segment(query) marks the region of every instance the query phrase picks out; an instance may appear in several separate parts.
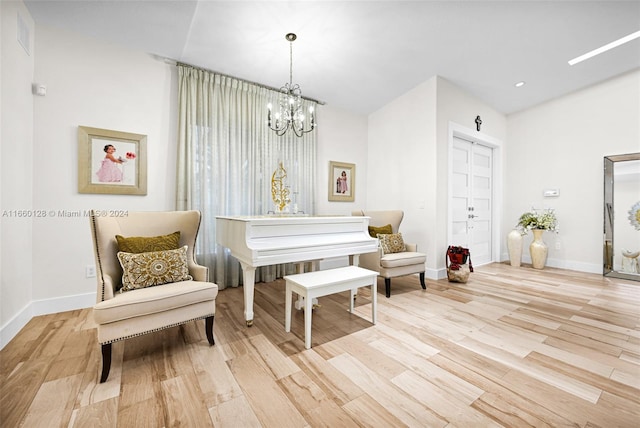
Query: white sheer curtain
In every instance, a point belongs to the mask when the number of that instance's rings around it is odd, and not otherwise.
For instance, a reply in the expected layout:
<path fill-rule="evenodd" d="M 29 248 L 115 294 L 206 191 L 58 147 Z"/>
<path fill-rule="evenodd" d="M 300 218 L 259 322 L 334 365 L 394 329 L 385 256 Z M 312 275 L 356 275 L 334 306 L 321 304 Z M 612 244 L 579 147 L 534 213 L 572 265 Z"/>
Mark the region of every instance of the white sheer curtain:
<path fill-rule="evenodd" d="M 196 251 L 198 261 L 210 268 L 210 279 L 222 288 L 239 285 L 242 281 L 242 271 L 236 259 L 230 256 L 229 251 L 216 244 L 215 217 L 219 215 L 264 215 L 276 210 L 271 195 L 271 177 L 281 161 L 287 172 L 286 184 L 290 185 L 292 204 L 296 203 L 299 210 L 307 214 L 315 213 L 316 131 L 305 134 L 301 139 L 292 134 L 279 137 L 267 127 L 266 105 L 270 102 L 277 106 L 277 91 L 237 79 L 184 65 L 178 65 L 179 136 L 177 166 L 177 210 L 196 209 L 202 212 L 203 218 Z M 262 267 L 256 271 L 256 281 L 271 281 L 293 271 L 293 266 L 279 266 Z M 305 110 L 314 103 L 305 99 Z"/>

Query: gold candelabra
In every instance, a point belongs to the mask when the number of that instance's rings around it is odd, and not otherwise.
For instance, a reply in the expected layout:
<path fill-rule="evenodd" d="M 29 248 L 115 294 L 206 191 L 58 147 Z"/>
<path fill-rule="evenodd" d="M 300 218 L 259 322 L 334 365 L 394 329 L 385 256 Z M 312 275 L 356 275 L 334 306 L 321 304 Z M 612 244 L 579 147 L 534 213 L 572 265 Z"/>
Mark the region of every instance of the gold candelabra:
<path fill-rule="evenodd" d="M 279 211 L 281 213 L 284 209 L 291 201 L 289 198 L 290 192 L 289 188 L 285 184 L 285 178 L 287 177 L 287 173 L 281 161 L 278 167 L 272 175 L 271 182 L 271 189 L 272 199 Z"/>

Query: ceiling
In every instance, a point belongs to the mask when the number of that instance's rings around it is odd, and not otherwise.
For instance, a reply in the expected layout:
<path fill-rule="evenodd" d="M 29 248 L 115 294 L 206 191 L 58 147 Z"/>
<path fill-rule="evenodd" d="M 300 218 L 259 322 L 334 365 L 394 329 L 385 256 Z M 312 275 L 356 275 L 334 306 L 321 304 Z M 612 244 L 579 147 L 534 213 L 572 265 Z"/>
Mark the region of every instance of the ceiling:
<path fill-rule="evenodd" d="M 286 1 L 146 0 L 142 1 L 56 0 L 24 0 L 36 24 L 75 32 L 100 40 L 278 88 L 289 80 L 289 44 L 283 36 L 291 31 L 299 36 L 293 44 L 293 82 L 300 84 L 304 95 L 342 109 L 363 114 L 373 112 L 407 91 L 436 75 L 442 76 L 503 114 L 510 114 L 640 67 L 640 38 L 575 66 L 568 66 L 568 60 L 640 29 L 640 1 L 407 1 Z M 527 82 L 521 89 L 514 86 L 519 80 Z"/>

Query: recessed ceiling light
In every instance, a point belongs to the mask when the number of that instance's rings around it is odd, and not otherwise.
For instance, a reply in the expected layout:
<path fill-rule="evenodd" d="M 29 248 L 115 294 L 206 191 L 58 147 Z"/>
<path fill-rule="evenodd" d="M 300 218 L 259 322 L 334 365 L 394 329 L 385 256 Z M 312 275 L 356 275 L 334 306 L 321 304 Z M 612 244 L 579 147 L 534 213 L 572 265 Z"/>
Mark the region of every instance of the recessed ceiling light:
<path fill-rule="evenodd" d="M 602 53 L 628 42 L 640 37 L 640 31 L 638 31 L 633 33 L 605 45 L 568 61 L 569 65 L 574 65 L 585 60 Z"/>
<path fill-rule="evenodd" d="M 516 83 L 515 82 L 515 87 L 519 87 L 518 88 L 523 86 L 527 83 L 523 81 L 521 81 Z"/>

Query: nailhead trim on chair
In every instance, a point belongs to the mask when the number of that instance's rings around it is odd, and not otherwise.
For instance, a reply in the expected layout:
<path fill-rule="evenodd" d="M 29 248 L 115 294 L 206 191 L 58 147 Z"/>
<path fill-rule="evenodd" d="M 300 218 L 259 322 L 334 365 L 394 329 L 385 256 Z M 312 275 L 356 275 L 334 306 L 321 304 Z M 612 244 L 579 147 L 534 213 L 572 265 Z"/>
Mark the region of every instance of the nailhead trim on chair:
<path fill-rule="evenodd" d="M 97 261 L 100 268 L 101 292 L 101 301 L 104 301 L 104 297 L 105 283 L 103 275 L 102 263 L 99 248 L 97 237 L 97 231 L 96 227 L 95 216 L 92 211 L 91 219 L 93 226 L 93 235 Z"/>
<path fill-rule="evenodd" d="M 135 337 L 141 336 L 146 334 L 159 331 L 184 324 L 194 321 L 204 319 L 208 317 L 215 316 L 215 314 L 210 314 L 198 317 L 188 320 L 158 328 L 123 337 L 104 342 L 100 342 L 101 345 L 104 345 L 117 342 L 118 341 L 129 339 Z"/>

